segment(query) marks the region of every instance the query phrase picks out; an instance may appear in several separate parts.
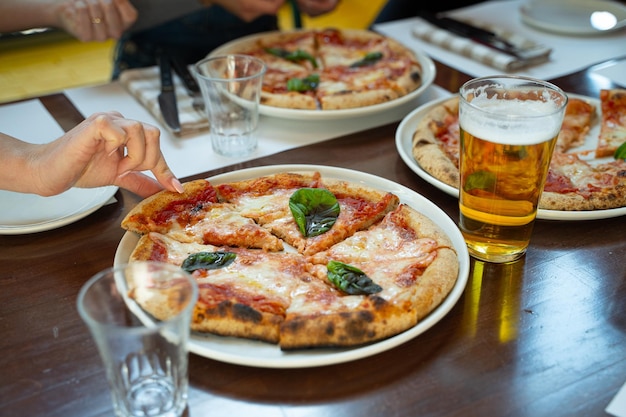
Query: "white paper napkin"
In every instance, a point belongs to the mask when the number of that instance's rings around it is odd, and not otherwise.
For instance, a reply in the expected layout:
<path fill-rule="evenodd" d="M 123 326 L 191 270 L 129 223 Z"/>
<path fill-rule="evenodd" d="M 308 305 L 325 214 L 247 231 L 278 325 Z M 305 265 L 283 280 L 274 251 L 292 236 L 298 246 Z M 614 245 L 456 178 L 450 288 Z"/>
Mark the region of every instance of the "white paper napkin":
<path fill-rule="evenodd" d="M 543 63 L 549 60 L 551 49 L 513 32 L 495 26 L 482 24 L 475 21 L 465 21 L 470 24 L 490 31 L 532 56 L 532 58 L 523 60 L 514 56 L 499 51 L 469 39 L 437 27 L 425 20 L 420 18 L 413 27 L 412 33 L 420 39 L 477 61 L 505 72 L 510 72 Z"/>
<path fill-rule="evenodd" d="M 130 93 L 133 97 L 149 110 L 152 115 L 159 121 L 162 126 L 173 133 L 171 129 L 164 121 L 158 102 L 158 97 L 161 90 L 160 76 L 158 67 L 126 70 L 120 74 L 120 82 Z M 184 136 L 203 131 L 208 130 L 209 126 L 207 117 L 204 111 L 198 111 L 192 106 L 193 101 L 186 91 L 181 80 L 174 76 L 174 81 L 181 132 L 176 136 Z"/>

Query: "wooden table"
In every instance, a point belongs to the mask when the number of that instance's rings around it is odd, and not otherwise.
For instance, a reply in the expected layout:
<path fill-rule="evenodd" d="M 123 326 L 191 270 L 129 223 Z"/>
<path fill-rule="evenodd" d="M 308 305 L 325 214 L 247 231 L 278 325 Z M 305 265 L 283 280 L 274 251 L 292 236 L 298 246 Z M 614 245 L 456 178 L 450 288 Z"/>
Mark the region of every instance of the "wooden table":
<path fill-rule="evenodd" d="M 496 265 L 473 261 L 466 290 L 451 312 L 432 328 L 403 345 L 371 357 L 337 365 L 292 370 L 255 368 L 223 363 L 191 354 L 188 416 L 274 416 L 278 417 L 363 416 L 605 416 L 604 409 L 626 378 L 626 233 L 623 217 L 590 221 L 537 221 L 528 254 L 517 263 Z M 80 221 L 55 230 L 30 235 L 0 236 L 0 416 L 88 417 L 112 415 L 111 401 L 101 362 L 91 337 L 77 314 L 75 302 L 79 289 L 90 276 L 112 264 L 114 253 L 124 232 L 119 225 L 122 218 L 140 199 L 127 191 L 119 191 L 116 204 L 108 205 Z M 198 175 L 202 177 L 251 166 L 290 163 L 335 165 L 374 174 L 410 187 L 435 203 L 458 221 L 457 201 L 421 179 L 400 160 L 393 141 L 397 123 Z M 613 86 L 607 80 L 584 71 L 554 81 L 567 91 L 597 96 L 599 89 Z M 83 118 L 61 94 L 40 99 L 67 130 Z M 438 64 L 437 84 L 454 92 L 469 77 Z"/>

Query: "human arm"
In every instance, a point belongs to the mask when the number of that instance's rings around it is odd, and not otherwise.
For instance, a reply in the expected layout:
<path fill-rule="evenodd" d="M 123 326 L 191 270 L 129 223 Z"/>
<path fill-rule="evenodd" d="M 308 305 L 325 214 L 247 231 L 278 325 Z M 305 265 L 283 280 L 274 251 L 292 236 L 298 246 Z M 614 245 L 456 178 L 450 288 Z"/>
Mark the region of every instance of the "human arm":
<path fill-rule="evenodd" d="M 11 32 L 40 27 L 52 27 L 64 30 L 81 41 L 103 41 L 110 38 L 118 39 L 126 29 L 134 23 L 137 18 L 137 11 L 129 0 L 1 0 L 0 5 L 0 32 Z"/>
<path fill-rule="evenodd" d="M 313 17 L 317 16 L 333 11 L 337 6 L 340 0 L 296 0 L 300 12 Z"/>
<path fill-rule="evenodd" d="M 151 195 L 163 188 L 178 192 L 183 191 L 180 183 L 170 170 L 160 150 L 159 141 L 160 132 L 156 127 L 124 118 L 117 112 L 95 113 L 55 141 L 45 144 L 30 144 L 7 135 L 0 134 L 0 189 L 48 196 L 58 194 L 72 187 L 88 188 L 109 185 L 116 185 L 144 197 Z M 156 181 L 140 172 L 148 169 L 154 174 Z"/>

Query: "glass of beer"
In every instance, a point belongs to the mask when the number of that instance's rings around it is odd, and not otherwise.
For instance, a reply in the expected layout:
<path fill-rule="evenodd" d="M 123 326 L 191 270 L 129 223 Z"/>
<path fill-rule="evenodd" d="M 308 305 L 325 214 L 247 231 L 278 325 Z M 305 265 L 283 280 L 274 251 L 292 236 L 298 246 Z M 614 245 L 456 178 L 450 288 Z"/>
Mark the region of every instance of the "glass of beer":
<path fill-rule="evenodd" d="M 510 262 L 522 257 L 528 246 L 541 193 L 548 173 L 551 157 L 562 122 L 568 97 L 559 87 L 546 82 L 530 78 L 504 75 L 473 79 L 464 84 L 460 90 L 459 120 L 460 126 L 460 227 L 472 256 L 483 261 L 498 263 Z"/>

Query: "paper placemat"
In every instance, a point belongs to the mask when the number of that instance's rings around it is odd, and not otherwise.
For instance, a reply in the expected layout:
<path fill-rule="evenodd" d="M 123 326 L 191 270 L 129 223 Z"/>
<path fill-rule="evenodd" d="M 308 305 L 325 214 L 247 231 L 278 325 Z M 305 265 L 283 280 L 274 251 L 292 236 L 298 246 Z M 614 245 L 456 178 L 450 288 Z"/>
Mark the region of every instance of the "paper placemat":
<path fill-rule="evenodd" d="M 421 104 L 451 94 L 437 86 L 431 86 L 418 97 L 399 106 L 377 113 L 341 119 L 305 121 L 285 119 L 260 115 L 258 128 L 255 133 L 259 139 L 258 149 L 252 155 L 242 158 L 231 158 L 218 155 L 212 150 L 208 132 L 202 132 L 191 134 L 183 138 L 176 136 L 165 129 L 161 129 L 161 149 L 172 171 L 180 178 L 269 155 L 290 149 L 342 136 L 399 121 Z M 82 114 L 86 116 L 98 111 L 117 110 L 126 117 L 160 126 L 159 122 L 152 113 L 131 96 L 118 81 L 106 85 L 68 90 L 64 92 Z"/>
<path fill-rule="evenodd" d="M 64 134 L 64 130 L 60 126 L 39 100 L 28 100 L 20 102 L 0 105 L 0 120 L 2 120 L 2 132 L 25 142 L 41 144 L 50 142 L 58 138 Z"/>
<path fill-rule="evenodd" d="M 461 20 L 469 20 L 506 29 L 511 32 L 552 49 L 550 60 L 542 64 L 517 70 L 513 73 L 543 79 L 551 79 L 576 72 L 589 66 L 626 55 L 626 30 L 618 31 L 596 36 L 571 36 L 541 31 L 525 24 L 521 20 L 519 9 L 525 0 L 504 0 L 502 1 L 490 1 L 450 12 L 448 16 Z M 375 25 L 374 30 L 394 38 L 413 49 L 424 52 L 433 58 L 451 67 L 475 77 L 492 75 L 500 70 L 472 59 L 425 41 L 413 34 L 414 26 L 422 20 L 417 17 Z"/>

